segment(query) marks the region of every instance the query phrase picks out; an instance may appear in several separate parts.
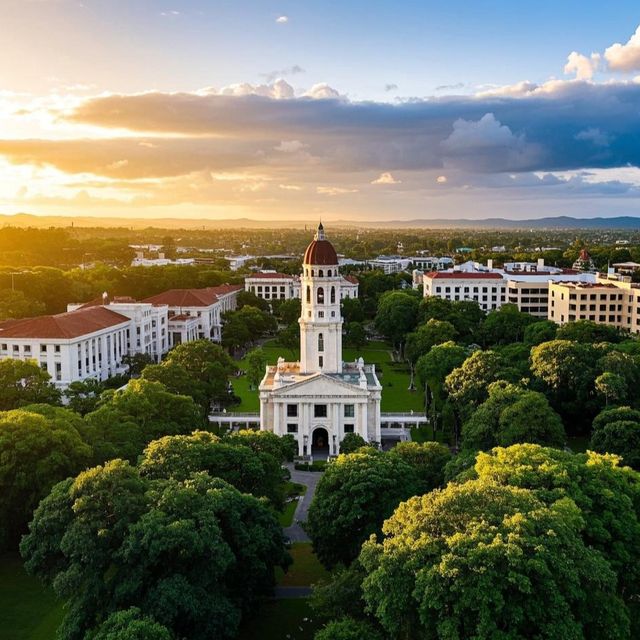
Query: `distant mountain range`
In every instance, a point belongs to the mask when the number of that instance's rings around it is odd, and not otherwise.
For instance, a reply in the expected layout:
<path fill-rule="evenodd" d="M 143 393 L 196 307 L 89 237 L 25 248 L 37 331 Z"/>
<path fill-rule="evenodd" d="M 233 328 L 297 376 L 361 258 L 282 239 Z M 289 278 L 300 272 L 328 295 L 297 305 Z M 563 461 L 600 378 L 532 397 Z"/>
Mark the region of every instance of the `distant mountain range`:
<path fill-rule="evenodd" d="M 316 225 L 308 220 L 279 220 L 267 221 L 242 218 L 220 220 L 200 219 L 159 218 L 155 219 L 107 217 L 73 216 L 39 216 L 23 213 L 12 215 L 0 215 L 0 226 L 39 227 L 37 228 L 74 226 L 83 227 L 114 227 L 139 229 L 150 227 L 169 229 L 203 229 L 282 228 L 311 228 Z M 438 228 L 493 229 L 591 229 L 640 230 L 640 217 L 630 216 L 583 218 L 564 216 L 517 220 L 502 218 L 490 218 L 474 220 L 466 219 L 428 219 L 365 221 L 327 221 L 328 226 L 363 228 Z"/>

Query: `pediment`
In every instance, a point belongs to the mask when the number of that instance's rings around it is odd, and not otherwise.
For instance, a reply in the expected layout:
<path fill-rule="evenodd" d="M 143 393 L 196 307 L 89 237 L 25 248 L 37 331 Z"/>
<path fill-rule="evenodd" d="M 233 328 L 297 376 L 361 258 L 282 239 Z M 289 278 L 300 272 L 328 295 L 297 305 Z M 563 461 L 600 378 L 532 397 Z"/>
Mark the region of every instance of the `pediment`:
<path fill-rule="evenodd" d="M 369 391 L 353 384 L 348 383 L 321 373 L 310 375 L 309 377 L 271 391 L 273 396 L 280 397 L 297 398 L 309 396 L 320 397 L 346 397 L 361 398 L 369 396 Z"/>

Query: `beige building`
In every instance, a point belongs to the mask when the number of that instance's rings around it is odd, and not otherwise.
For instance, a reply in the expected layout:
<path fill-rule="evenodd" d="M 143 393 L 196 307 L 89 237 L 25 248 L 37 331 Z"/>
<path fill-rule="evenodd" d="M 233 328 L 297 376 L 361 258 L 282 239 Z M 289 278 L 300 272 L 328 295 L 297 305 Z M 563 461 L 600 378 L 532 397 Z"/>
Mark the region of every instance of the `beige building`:
<path fill-rule="evenodd" d="M 597 283 L 563 282 L 549 283 L 549 302 L 548 319 L 560 324 L 582 320 L 587 320 L 616 327 L 622 330 L 634 333 L 640 332 L 640 288 L 637 284 L 626 281 L 612 280 L 599 276 Z"/>

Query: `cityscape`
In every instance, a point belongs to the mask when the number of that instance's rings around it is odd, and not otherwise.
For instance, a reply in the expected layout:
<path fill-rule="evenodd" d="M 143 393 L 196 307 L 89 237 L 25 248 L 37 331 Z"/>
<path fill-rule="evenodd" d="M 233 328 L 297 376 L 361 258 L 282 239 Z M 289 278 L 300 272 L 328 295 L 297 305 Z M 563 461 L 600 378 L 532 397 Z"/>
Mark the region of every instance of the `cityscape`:
<path fill-rule="evenodd" d="M 4 0 L 0 112 L 0 637 L 10 640 L 628 640 L 640 637 L 640 16 L 627 0 L 605 9 L 593 3 L 430 3 L 209 2 L 205 0 Z"/>

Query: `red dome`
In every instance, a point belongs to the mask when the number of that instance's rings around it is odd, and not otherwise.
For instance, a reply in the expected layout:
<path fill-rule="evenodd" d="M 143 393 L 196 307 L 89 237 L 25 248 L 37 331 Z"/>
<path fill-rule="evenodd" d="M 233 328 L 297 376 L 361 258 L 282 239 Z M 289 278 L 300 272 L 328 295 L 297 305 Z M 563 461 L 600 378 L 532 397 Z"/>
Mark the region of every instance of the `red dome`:
<path fill-rule="evenodd" d="M 332 244 L 326 240 L 313 240 L 307 248 L 304 257 L 304 264 L 313 265 L 338 265 L 338 258 L 335 250 Z"/>
<path fill-rule="evenodd" d="M 324 229 L 321 222 L 313 240 L 306 249 L 303 261 L 303 264 L 312 265 L 338 265 L 338 256 L 332 244 L 325 238 Z"/>

